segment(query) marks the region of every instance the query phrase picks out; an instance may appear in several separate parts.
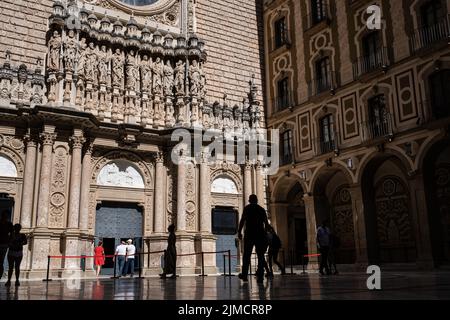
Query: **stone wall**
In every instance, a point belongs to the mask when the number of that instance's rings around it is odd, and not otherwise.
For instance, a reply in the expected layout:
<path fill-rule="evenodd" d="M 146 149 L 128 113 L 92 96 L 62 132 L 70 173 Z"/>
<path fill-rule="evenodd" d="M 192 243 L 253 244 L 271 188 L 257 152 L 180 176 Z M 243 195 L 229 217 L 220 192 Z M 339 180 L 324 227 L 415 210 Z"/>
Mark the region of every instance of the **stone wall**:
<path fill-rule="evenodd" d="M 11 50 L 11 62 L 24 63 L 30 68 L 34 68 L 36 64 L 36 59 L 40 58 L 44 60 L 46 52 L 46 35 L 48 19 L 51 13 L 51 8 L 53 1 L 49 0 L 1 0 L 0 5 L 0 61 L 4 60 L 6 50 Z"/>
<path fill-rule="evenodd" d="M 264 77 L 264 58 L 262 11 L 262 1 L 256 0 L 198 0 L 196 6 L 196 19 L 197 35 L 205 41 L 208 54 L 208 61 L 205 65 L 205 70 L 207 74 L 208 99 L 221 101 L 225 92 L 229 96 L 226 98 L 234 103 L 242 102 L 243 94 L 249 91 L 248 82 L 255 73 L 259 90 L 259 99 L 263 99 L 262 92 Z"/>

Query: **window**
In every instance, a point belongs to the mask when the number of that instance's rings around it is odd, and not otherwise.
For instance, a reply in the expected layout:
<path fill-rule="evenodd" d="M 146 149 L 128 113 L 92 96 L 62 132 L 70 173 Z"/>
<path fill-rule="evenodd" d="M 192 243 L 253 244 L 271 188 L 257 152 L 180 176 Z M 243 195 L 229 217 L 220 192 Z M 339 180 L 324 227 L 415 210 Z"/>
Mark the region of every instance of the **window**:
<path fill-rule="evenodd" d="M 159 0 L 120 0 L 120 2 L 130 5 L 135 6 L 143 6 L 150 5 L 157 2 Z"/>
<path fill-rule="evenodd" d="M 372 32 L 364 37 L 362 41 L 363 56 L 361 68 L 363 73 L 370 72 L 374 69 L 380 67 L 383 63 L 383 57 L 381 53 L 381 45 L 380 36 L 379 32 Z"/>
<path fill-rule="evenodd" d="M 331 88 L 331 82 L 330 61 L 329 57 L 325 57 L 316 62 L 316 89 L 317 93 L 320 93 Z"/>
<path fill-rule="evenodd" d="M 232 208 L 223 207 L 219 207 L 212 210 L 212 233 L 216 235 L 234 235 L 237 233 L 238 223 L 238 215 L 236 211 Z"/>
<path fill-rule="evenodd" d="M 317 24 L 326 19 L 326 6 L 324 2 L 324 0 L 311 0 L 312 16 L 312 22 L 313 24 Z"/>
<path fill-rule="evenodd" d="M 288 40 L 287 33 L 288 32 L 286 26 L 286 19 L 283 17 L 275 22 L 275 49 L 277 49 L 281 47 L 286 44 Z"/>
<path fill-rule="evenodd" d="M 437 24 L 441 20 L 443 16 L 442 7 L 441 1 L 437 0 L 432 0 L 424 4 L 421 8 L 421 18 L 422 26 L 426 28 L 431 27 Z"/>
<path fill-rule="evenodd" d="M 287 108 L 290 107 L 289 94 L 289 78 L 287 77 L 279 81 L 278 82 L 278 87 L 277 89 L 278 93 L 277 104 L 277 108 L 278 110 L 282 110 Z"/>
<path fill-rule="evenodd" d="M 293 137 L 292 130 L 288 130 L 283 133 L 281 137 L 282 147 L 282 158 L 281 160 L 282 164 L 288 164 L 293 162 L 292 150 L 293 144 Z"/>
<path fill-rule="evenodd" d="M 335 150 L 335 144 L 334 121 L 333 116 L 330 114 L 320 119 L 320 151 L 323 153 L 327 153 L 332 151 Z"/>
<path fill-rule="evenodd" d="M 369 124 L 369 129 L 372 137 L 378 137 L 383 136 L 389 134 L 389 130 L 388 113 L 386 107 L 385 95 L 384 94 L 378 95 L 372 98 L 368 102 L 369 120 L 370 126 Z"/>
<path fill-rule="evenodd" d="M 431 75 L 429 84 L 430 86 L 431 103 L 432 111 L 434 118 L 438 119 L 445 118 L 450 116 L 450 70 L 446 69 L 438 72 Z"/>

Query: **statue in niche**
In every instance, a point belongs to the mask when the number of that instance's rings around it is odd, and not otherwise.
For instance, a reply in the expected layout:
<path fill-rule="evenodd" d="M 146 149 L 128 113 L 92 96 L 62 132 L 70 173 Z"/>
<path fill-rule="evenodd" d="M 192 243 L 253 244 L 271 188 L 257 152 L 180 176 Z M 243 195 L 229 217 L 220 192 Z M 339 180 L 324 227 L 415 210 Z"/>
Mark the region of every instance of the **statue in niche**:
<path fill-rule="evenodd" d="M 207 92 L 206 85 L 206 75 L 204 73 L 202 68 L 200 66 L 200 97 L 205 100 Z"/>
<path fill-rule="evenodd" d="M 126 68 L 127 80 L 126 85 L 127 89 L 135 91 L 139 90 L 138 85 L 137 87 L 139 80 L 139 72 L 136 54 L 134 50 L 130 50 L 129 54 L 127 55 L 126 64 Z"/>
<path fill-rule="evenodd" d="M 124 57 L 120 49 L 118 48 L 117 48 L 114 53 L 112 59 L 112 85 L 115 87 L 122 87 L 122 83 L 124 75 Z"/>
<path fill-rule="evenodd" d="M 85 73 L 86 54 L 86 49 L 87 47 L 86 40 L 87 39 L 83 38 L 80 40 L 79 49 L 78 47 L 79 52 L 79 56 L 77 64 L 77 73 L 79 77 L 84 77 L 85 75 L 84 71 Z"/>
<path fill-rule="evenodd" d="M 198 95 L 201 81 L 200 69 L 197 61 L 195 60 L 194 60 L 191 65 L 189 71 L 189 75 L 191 87 L 191 94 L 196 95 Z"/>
<path fill-rule="evenodd" d="M 102 45 L 98 55 L 98 64 L 99 82 L 102 84 L 106 84 L 107 82 L 108 71 L 109 67 L 110 59 L 109 54 L 105 45 Z"/>
<path fill-rule="evenodd" d="M 167 96 L 171 96 L 173 95 L 174 75 L 174 70 L 172 66 L 171 67 L 171 63 L 168 59 L 164 68 L 164 94 Z"/>
<path fill-rule="evenodd" d="M 152 67 L 153 75 L 153 92 L 156 96 L 156 94 L 161 95 L 163 87 L 162 86 L 162 79 L 164 75 L 163 67 L 161 59 L 158 57 Z"/>
<path fill-rule="evenodd" d="M 148 55 L 144 55 L 141 62 L 140 66 L 142 79 L 142 91 L 146 91 L 149 92 L 151 91 L 152 81 L 152 62 L 151 58 L 149 61 Z"/>
<path fill-rule="evenodd" d="M 256 84 L 255 74 L 252 74 L 252 77 L 250 81 L 249 80 L 250 88 L 250 95 L 252 102 L 255 102 L 257 99 L 258 88 Z"/>
<path fill-rule="evenodd" d="M 74 72 L 75 70 L 75 61 L 77 57 L 78 51 L 78 47 L 77 42 L 75 38 L 75 34 L 73 30 L 69 30 L 68 35 L 68 37 L 64 45 L 65 49 L 64 61 L 65 63 L 65 70 L 68 72 Z"/>
<path fill-rule="evenodd" d="M 97 69 L 98 64 L 97 53 L 97 48 L 96 48 L 94 43 L 90 42 L 88 47 L 86 50 L 86 57 L 85 74 L 86 80 L 96 83 L 96 82 L 98 78 L 97 74 L 98 67 Z"/>
<path fill-rule="evenodd" d="M 61 37 L 58 32 L 59 31 L 54 31 L 53 35 L 50 40 L 48 45 L 49 45 L 48 66 L 48 70 L 57 72 L 60 71 L 60 55 L 62 46 L 62 42 Z"/>
<path fill-rule="evenodd" d="M 185 85 L 185 63 L 181 60 L 180 60 L 176 63 L 175 74 L 175 87 L 177 95 L 183 95 L 185 90 L 184 83 Z"/>

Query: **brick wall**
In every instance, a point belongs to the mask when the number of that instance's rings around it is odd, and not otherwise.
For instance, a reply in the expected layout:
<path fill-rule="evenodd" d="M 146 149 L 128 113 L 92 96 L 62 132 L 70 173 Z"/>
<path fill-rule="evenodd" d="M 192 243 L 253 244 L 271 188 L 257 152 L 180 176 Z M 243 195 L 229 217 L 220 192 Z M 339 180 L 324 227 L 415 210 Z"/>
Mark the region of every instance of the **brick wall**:
<path fill-rule="evenodd" d="M 5 56 L 5 51 L 10 50 L 13 63 L 25 63 L 30 67 L 35 66 L 37 58 L 44 59 L 46 51 L 45 40 L 48 22 L 48 18 L 51 14 L 52 0 L 0 0 L 0 63 L 3 63 Z"/>
<path fill-rule="evenodd" d="M 205 66 L 208 83 L 208 97 L 210 102 L 221 101 L 225 92 L 228 96 L 228 100 L 234 103 L 241 102 L 249 91 L 249 86 L 248 82 L 255 73 L 259 90 L 259 99 L 263 99 L 262 90 L 264 70 L 264 60 L 262 9 L 262 1 L 258 0 L 197 0 L 196 15 L 197 35 L 205 40 L 208 53 L 208 62 Z"/>

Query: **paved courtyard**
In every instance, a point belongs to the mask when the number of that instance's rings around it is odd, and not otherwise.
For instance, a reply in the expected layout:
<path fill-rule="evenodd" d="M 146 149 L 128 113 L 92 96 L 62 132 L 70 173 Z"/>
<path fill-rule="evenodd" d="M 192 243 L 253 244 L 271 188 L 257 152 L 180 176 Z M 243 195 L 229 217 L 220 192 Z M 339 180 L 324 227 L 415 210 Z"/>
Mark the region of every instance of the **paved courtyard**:
<path fill-rule="evenodd" d="M 144 279 L 130 278 L 115 280 L 107 278 L 87 280 L 54 280 L 48 283 L 40 281 L 22 281 L 21 286 L 8 288 L 4 287 L 4 278 L 0 284 L 0 300 L 294 300 L 348 300 L 353 299 L 368 300 L 424 299 L 429 300 L 450 299 L 450 272 L 383 272 L 381 281 L 382 291 L 369 291 L 366 285 L 367 275 L 363 273 L 345 273 L 334 276 L 321 277 L 317 274 L 285 276 L 277 276 L 271 281 L 265 280 L 264 285 L 258 285 L 254 278 L 248 283 L 242 283 L 237 277 L 209 276 L 203 278 L 196 276 L 179 277 L 175 280 L 162 280 L 153 277 Z"/>

